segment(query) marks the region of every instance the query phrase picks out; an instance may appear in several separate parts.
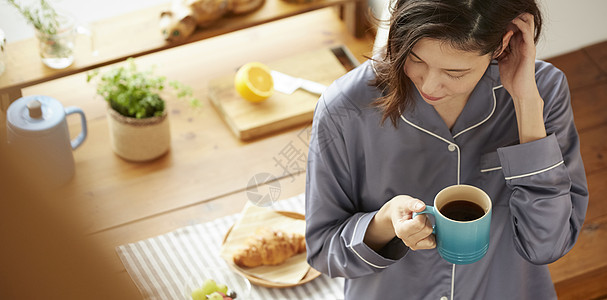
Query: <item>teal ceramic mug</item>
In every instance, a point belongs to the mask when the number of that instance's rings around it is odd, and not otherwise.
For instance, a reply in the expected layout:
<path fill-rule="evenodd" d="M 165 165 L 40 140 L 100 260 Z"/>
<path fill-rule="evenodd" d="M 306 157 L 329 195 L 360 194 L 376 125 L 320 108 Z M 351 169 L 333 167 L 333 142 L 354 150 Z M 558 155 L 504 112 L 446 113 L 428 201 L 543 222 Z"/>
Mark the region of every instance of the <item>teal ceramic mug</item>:
<path fill-rule="evenodd" d="M 434 201 L 434 206 L 427 205 L 424 211 L 414 214 L 413 217 L 419 214 L 433 214 L 435 221 L 434 230 L 439 254 L 447 261 L 454 264 L 469 264 L 480 260 L 486 253 L 489 246 L 492 203 L 490 198 L 482 189 L 468 185 L 453 185 L 445 188 L 436 195 Z"/>

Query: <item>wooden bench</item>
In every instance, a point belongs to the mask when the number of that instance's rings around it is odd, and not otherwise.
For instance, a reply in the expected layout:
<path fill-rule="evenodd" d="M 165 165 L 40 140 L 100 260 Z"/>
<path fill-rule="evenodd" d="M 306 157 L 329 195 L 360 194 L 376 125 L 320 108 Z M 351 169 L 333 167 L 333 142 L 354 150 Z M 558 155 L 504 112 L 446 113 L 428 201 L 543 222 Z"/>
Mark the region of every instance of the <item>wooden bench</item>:
<path fill-rule="evenodd" d="M 44 66 L 39 58 L 37 39 L 33 38 L 8 44 L 6 48 L 7 63 L 6 70 L 0 77 L 0 142 L 6 141 L 6 112 L 10 103 L 22 96 L 22 89 L 67 76 L 80 73 L 122 61 L 130 57 L 139 57 L 244 29 L 328 7 L 334 7 L 336 12 L 345 24 L 347 30 L 353 37 L 360 38 L 366 33 L 367 23 L 367 0 L 318 0 L 301 4 L 288 3 L 282 0 L 267 0 L 258 10 L 244 15 L 222 18 L 209 28 L 196 30 L 185 42 L 171 43 L 164 40 L 160 32 L 159 23 L 161 12 L 169 9 L 170 3 L 156 6 L 99 21 L 91 24 L 92 37 L 79 37 L 76 44 L 74 64 L 64 69 L 56 70 Z"/>
<path fill-rule="evenodd" d="M 91 24 L 92 38 L 83 37 L 78 40 L 74 63 L 66 69 L 54 70 L 44 66 L 39 59 L 37 40 L 33 38 L 8 44 L 6 48 L 8 60 L 5 73 L 0 78 L 0 110 L 5 111 L 10 102 L 20 97 L 23 88 L 51 80 L 78 73 L 125 60 L 126 58 L 146 55 L 175 47 L 281 19 L 331 6 L 336 7 L 340 16 L 345 22 L 349 32 L 356 37 L 361 37 L 365 31 L 366 0 L 319 0 L 301 4 L 293 4 L 280 0 L 267 0 L 258 10 L 244 15 L 222 18 L 209 28 L 196 30 L 185 42 L 171 43 L 165 41 L 160 33 L 159 22 L 161 11 L 169 9 L 169 4 L 160 5 L 100 21 Z"/>

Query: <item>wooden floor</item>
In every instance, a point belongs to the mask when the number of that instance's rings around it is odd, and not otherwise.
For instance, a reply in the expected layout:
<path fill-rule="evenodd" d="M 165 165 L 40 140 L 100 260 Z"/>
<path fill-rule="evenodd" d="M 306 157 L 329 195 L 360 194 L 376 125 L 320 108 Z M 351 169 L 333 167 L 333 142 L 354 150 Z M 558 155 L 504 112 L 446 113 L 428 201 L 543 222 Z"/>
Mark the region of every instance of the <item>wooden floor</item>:
<path fill-rule="evenodd" d="M 586 171 L 590 194 L 590 201 L 583 229 L 576 245 L 569 254 L 550 266 L 553 279 L 560 299 L 607 299 L 607 201 L 605 197 L 607 193 L 607 41 L 547 60 L 565 72 L 570 86 L 575 122 L 581 139 L 581 151 Z"/>

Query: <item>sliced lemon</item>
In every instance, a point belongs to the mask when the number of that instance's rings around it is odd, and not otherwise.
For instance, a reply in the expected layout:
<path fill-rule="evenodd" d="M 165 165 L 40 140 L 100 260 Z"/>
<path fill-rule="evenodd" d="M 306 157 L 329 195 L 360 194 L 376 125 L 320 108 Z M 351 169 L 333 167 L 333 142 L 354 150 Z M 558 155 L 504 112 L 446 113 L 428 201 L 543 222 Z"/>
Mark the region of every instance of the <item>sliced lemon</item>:
<path fill-rule="evenodd" d="M 257 62 L 250 62 L 241 67 L 236 74 L 234 83 L 237 91 L 244 99 L 253 102 L 260 102 L 266 99 L 272 95 L 274 90 L 273 87 L 273 80 L 269 68 L 264 64 Z"/>

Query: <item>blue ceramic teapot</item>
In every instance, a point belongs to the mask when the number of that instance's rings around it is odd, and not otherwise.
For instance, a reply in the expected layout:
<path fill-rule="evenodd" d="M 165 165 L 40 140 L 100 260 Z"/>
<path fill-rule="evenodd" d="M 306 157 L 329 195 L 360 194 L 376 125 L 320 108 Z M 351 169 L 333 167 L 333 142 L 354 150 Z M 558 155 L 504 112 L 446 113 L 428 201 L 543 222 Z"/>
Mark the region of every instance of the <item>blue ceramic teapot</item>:
<path fill-rule="evenodd" d="M 46 181 L 49 185 L 56 186 L 63 185 L 71 179 L 75 172 L 75 164 L 72 151 L 81 145 L 87 136 L 86 119 L 84 113 L 79 107 L 65 107 L 57 100 L 48 96 L 34 95 L 20 98 L 12 103 L 7 110 L 7 139 L 9 148 L 15 150 L 14 153 L 19 156 L 25 167 L 29 167 L 33 178 Z M 66 116 L 72 114 L 79 114 L 81 122 L 81 133 L 71 141 Z"/>

